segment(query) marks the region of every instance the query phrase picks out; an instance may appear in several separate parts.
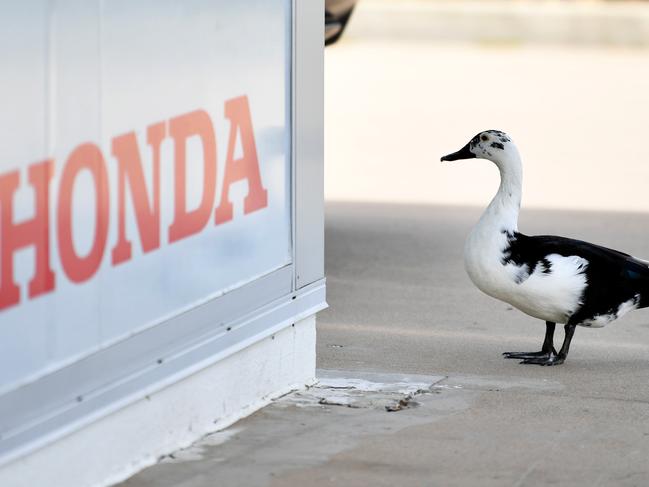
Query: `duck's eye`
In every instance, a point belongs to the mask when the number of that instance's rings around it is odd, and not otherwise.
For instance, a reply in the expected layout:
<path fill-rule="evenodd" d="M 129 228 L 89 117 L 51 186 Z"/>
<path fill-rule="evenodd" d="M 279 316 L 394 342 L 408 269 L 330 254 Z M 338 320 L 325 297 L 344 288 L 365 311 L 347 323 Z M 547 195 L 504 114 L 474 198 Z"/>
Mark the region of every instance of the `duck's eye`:
<path fill-rule="evenodd" d="M 488 137 L 489 136 L 483 135 L 482 134 L 481 139 L 484 143 L 485 142 L 489 140 Z"/>

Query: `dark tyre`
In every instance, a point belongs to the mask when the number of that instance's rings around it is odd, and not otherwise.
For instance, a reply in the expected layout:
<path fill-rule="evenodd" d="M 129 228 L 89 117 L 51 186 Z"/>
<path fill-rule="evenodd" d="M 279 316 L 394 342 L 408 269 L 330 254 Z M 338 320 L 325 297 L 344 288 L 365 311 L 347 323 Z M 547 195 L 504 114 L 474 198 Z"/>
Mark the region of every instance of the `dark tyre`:
<path fill-rule="evenodd" d="M 326 19 L 325 32 L 325 45 L 329 45 L 335 43 L 342 35 L 353 12 L 353 7 L 349 12 L 335 20 Z"/>

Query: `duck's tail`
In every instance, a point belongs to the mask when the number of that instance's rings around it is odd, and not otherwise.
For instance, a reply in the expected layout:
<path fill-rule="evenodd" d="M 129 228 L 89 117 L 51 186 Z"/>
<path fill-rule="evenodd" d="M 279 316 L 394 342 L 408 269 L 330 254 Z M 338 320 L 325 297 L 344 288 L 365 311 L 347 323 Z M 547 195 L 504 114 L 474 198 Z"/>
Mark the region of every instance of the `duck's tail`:
<path fill-rule="evenodd" d="M 634 281 L 637 287 L 640 298 L 639 302 L 637 306 L 639 308 L 649 307 L 649 261 L 635 257 L 633 257 L 627 261 L 625 272 L 627 276 Z"/>

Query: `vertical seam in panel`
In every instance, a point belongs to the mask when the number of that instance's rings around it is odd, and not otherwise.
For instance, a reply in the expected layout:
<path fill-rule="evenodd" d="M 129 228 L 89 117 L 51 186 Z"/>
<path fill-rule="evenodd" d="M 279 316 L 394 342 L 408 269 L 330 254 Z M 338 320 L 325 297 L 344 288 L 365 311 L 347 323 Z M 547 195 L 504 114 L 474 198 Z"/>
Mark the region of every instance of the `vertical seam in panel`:
<path fill-rule="evenodd" d="M 293 273 L 292 292 L 296 292 L 298 288 L 297 278 L 298 274 L 297 250 L 297 205 L 298 201 L 297 196 L 297 175 L 298 167 L 297 146 L 298 142 L 297 131 L 298 124 L 297 113 L 297 98 L 296 94 L 298 90 L 297 75 L 298 70 L 297 55 L 297 40 L 298 22 L 299 16 L 297 10 L 297 0 L 289 0 L 291 3 L 291 37 L 290 42 L 291 46 L 290 50 L 291 56 L 290 64 L 291 68 L 290 79 L 291 86 L 290 90 L 291 118 L 290 122 L 291 146 L 291 153 L 290 157 L 291 165 L 291 186 L 290 190 L 291 198 L 291 235 L 292 243 L 291 247 L 293 267 Z"/>
<path fill-rule="evenodd" d="M 98 81 L 97 85 L 98 107 L 97 115 L 98 133 L 97 145 L 103 150 L 104 135 L 103 116 L 103 90 L 104 86 L 103 73 L 103 51 L 102 47 L 103 29 L 103 22 L 104 0 L 98 0 L 97 5 L 97 50 L 98 56 L 97 63 L 97 75 Z M 102 263 L 100 263 L 99 271 L 97 274 L 97 285 L 99 289 L 97 314 L 98 320 L 97 339 L 100 343 L 105 335 L 104 324 L 104 319 L 102 311 L 102 303 L 104 295 L 104 288 L 105 272 L 101 272 L 101 267 Z M 106 209 L 108 230 L 110 233 L 110 222 L 109 218 L 110 212 L 110 201 Z M 105 160 L 106 170 L 110 170 L 109 160 Z M 110 249 L 104 256 L 103 261 L 110 252 Z M 110 185 L 110 177 L 108 176 L 107 184 Z M 108 240 L 105 245 L 109 249 Z M 105 154 L 111 154 L 107 150 Z M 96 225 L 100 225 L 99 220 Z M 106 239 L 109 239 L 107 234 Z"/>
<path fill-rule="evenodd" d="M 55 91 L 55 80 L 54 13 L 54 8 L 52 2 L 48 2 L 45 11 L 45 34 L 44 39 L 45 67 L 44 72 L 45 108 L 44 133 L 46 156 L 54 158 L 54 172 L 56 172 L 56 163 L 54 149 Z M 52 344 L 56 343 L 55 336 L 55 327 L 50 320 L 50 326 L 45 326 L 47 339 L 46 354 L 46 361 L 49 362 L 54 356 L 54 349 Z M 50 228 L 54 225 L 54 220 L 51 213 L 54 207 L 52 203 L 53 196 L 53 192 L 50 192 L 48 205 L 50 214 L 49 216 Z M 55 248 L 51 240 L 53 237 L 54 233 L 48 229 L 48 244 L 51 253 Z"/>

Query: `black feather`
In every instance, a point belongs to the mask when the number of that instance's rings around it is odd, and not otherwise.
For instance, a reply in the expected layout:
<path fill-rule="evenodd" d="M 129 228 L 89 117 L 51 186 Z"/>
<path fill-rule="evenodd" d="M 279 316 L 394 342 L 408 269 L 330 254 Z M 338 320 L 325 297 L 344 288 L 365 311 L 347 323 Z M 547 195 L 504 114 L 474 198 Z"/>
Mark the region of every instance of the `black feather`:
<path fill-rule="evenodd" d="M 577 324 L 603 314 L 615 313 L 621 304 L 630 300 L 639 300 L 638 307 L 649 307 L 649 265 L 622 252 L 586 242 L 557 236 L 529 236 L 516 232 L 505 232 L 508 237 L 508 245 L 504 251 L 502 261 L 503 265 L 513 263 L 519 266 L 527 266 L 531 275 L 538 266 L 543 266 L 543 273 L 552 273 L 551 264 L 547 256 L 553 254 L 564 256 L 579 256 L 588 262 L 582 271 L 585 274 L 587 285 L 581 298 L 582 305 L 570 317 L 569 323 Z"/>

